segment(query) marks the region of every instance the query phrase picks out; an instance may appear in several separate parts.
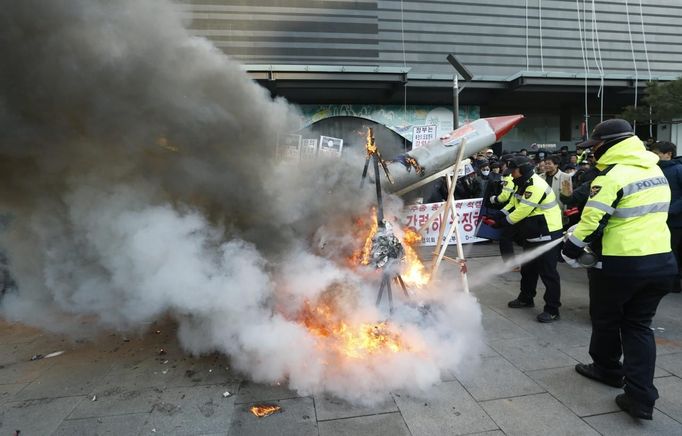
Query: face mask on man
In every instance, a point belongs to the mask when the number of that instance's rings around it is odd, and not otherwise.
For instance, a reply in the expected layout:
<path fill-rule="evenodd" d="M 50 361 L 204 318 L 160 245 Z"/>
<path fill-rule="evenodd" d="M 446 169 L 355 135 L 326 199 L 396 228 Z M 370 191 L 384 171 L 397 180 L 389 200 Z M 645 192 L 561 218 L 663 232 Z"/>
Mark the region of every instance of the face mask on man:
<path fill-rule="evenodd" d="M 490 170 L 482 170 L 481 173 L 484 176 L 488 176 L 490 174 Z"/>

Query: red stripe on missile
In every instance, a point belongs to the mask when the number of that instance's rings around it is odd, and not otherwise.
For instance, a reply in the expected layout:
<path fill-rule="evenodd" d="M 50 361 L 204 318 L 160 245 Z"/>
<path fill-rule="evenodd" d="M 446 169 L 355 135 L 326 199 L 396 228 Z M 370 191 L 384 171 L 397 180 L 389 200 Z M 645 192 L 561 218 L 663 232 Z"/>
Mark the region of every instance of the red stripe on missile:
<path fill-rule="evenodd" d="M 515 115 L 495 117 L 484 118 L 489 124 L 492 129 L 496 135 L 496 141 L 498 141 L 513 128 L 524 119 L 524 116 L 519 114 L 520 115 Z"/>

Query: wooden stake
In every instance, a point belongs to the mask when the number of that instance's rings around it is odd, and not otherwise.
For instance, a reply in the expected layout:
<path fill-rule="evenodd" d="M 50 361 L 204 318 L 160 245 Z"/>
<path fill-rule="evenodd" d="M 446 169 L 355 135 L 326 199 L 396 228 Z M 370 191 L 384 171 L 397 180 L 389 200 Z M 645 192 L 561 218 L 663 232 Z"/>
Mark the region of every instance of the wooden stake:
<path fill-rule="evenodd" d="M 443 243 L 447 248 L 449 240 L 443 241 L 446 226 L 450 216 L 450 212 L 453 205 L 454 191 L 456 184 L 456 176 L 455 178 L 455 182 L 452 181 L 451 173 L 446 175 L 447 192 L 447 197 L 444 205 L 443 214 L 439 216 L 441 219 L 441 224 L 439 228 L 439 232 L 436 245 L 435 252 L 440 253 Z M 433 277 L 437 271 L 440 260 L 439 260 L 432 264 L 432 272 L 431 276 Z M 458 166 L 457 164 L 452 169 L 457 170 Z"/>
<path fill-rule="evenodd" d="M 454 231 L 456 242 L 458 257 L 460 264 L 460 276 L 462 280 L 463 288 L 466 293 L 470 292 L 468 284 L 468 280 L 466 268 L 466 261 L 464 257 L 461 236 L 459 232 L 459 219 L 454 206 L 454 191 L 459 173 L 462 163 L 464 148 L 464 139 L 459 147 L 454 173 L 445 175 L 448 188 L 448 195 L 443 216 L 444 220 L 442 220 L 439 232 L 439 236 L 435 252 L 439 254 L 432 263 L 431 278 L 435 277 L 448 245 L 448 243 Z M 445 242 L 443 242 L 443 236 L 444 230 L 450 217 L 452 213 L 453 223 L 448 232 Z"/>

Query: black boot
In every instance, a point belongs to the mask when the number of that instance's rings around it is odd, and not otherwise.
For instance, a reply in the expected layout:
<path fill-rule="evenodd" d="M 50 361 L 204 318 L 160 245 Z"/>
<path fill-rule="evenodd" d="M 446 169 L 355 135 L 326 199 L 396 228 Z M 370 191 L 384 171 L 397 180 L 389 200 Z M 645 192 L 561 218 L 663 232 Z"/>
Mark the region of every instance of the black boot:
<path fill-rule="evenodd" d="M 545 323 L 552 323 L 550 322 L 558 321 L 560 318 L 559 314 L 553 314 L 546 311 L 545 311 L 540 314 L 536 318 L 538 322 Z"/>
<path fill-rule="evenodd" d="M 616 396 L 615 400 L 620 409 L 624 411 L 633 417 L 646 420 L 652 420 L 653 406 L 648 406 L 638 403 L 631 398 L 628 394 L 624 393 Z"/>
<path fill-rule="evenodd" d="M 616 373 L 605 370 L 592 364 L 584 364 L 580 363 L 575 366 L 576 372 L 586 377 L 617 388 L 621 388 L 625 385 L 623 376 Z"/>
<path fill-rule="evenodd" d="M 534 304 L 531 300 L 530 302 L 522 300 L 518 298 L 514 300 L 513 300 L 508 303 L 508 307 L 513 308 L 530 308 L 534 307 Z"/>

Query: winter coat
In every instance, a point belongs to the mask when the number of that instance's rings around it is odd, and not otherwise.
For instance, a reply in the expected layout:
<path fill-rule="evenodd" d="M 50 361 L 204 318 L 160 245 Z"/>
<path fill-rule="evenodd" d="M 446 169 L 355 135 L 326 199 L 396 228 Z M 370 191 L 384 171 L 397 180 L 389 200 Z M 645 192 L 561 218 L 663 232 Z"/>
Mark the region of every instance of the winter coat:
<path fill-rule="evenodd" d="M 458 178 L 455 188 L 455 194 L 454 192 L 455 199 L 463 199 L 478 198 L 482 196 L 481 182 L 476 177 L 472 177 L 469 175 Z"/>
<path fill-rule="evenodd" d="M 592 167 L 583 171 L 579 174 L 573 175 L 574 185 L 573 193 L 569 196 L 560 195 L 560 199 L 567 209 L 568 208 L 577 207 L 582 210 L 589 197 L 591 181 L 599 175 L 600 171 L 595 167 Z M 576 180 L 578 175 L 580 180 Z"/>
<path fill-rule="evenodd" d="M 596 167 L 601 172 L 591 183 L 589 199 L 585 206 L 580 220 L 564 244 L 563 252 L 574 259 L 588 243 L 596 253 L 601 255 L 603 273 L 609 276 L 647 278 L 677 275 L 677 265 L 671 250 L 669 229 L 666 223 L 671 195 L 668 183 L 661 169 L 657 166 L 658 156 L 646 150 L 641 140 L 636 136 L 630 136 L 605 149 L 602 155 L 595 154 L 598 158 Z M 602 246 L 595 250 L 595 243 Z"/>
<path fill-rule="evenodd" d="M 671 192 L 671 201 L 667 223 L 670 228 L 682 228 L 682 162 L 678 158 L 666 161 L 660 160 L 658 163 L 668 181 Z"/>
<path fill-rule="evenodd" d="M 561 188 L 563 183 L 570 183 L 572 187 L 571 175 L 567 174 L 560 170 L 556 170 L 558 171 L 551 177 L 551 181 L 547 181 L 547 176 L 544 176 L 545 179 L 551 187 L 554 192 L 555 196 L 559 201 L 562 212 L 565 208 L 565 206 L 560 199 Z"/>

